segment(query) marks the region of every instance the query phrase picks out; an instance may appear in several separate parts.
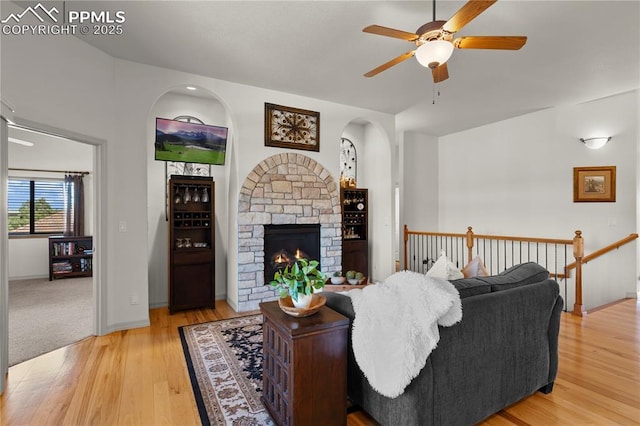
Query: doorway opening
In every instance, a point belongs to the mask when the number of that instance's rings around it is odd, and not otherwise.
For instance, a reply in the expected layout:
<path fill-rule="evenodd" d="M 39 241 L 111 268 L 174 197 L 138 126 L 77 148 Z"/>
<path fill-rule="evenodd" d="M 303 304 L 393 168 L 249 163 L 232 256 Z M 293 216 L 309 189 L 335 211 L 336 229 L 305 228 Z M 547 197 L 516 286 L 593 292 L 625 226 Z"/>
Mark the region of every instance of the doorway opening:
<path fill-rule="evenodd" d="M 96 146 L 27 127 L 10 124 L 8 128 L 8 245 L 8 339 L 9 367 L 96 334 L 96 306 L 95 285 L 92 271 L 96 265 L 92 255 L 95 242 L 79 244 L 73 237 L 85 237 L 94 235 L 96 204 Z M 67 224 L 70 217 L 85 225 L 72 231 Z M 81 192 L 84 201 L 74 204 Z M 80 193 L 71 190 L 74 186 L 82 188 Z M 73 184 L 69 178 L 75 175 L 77 183 Z"/>

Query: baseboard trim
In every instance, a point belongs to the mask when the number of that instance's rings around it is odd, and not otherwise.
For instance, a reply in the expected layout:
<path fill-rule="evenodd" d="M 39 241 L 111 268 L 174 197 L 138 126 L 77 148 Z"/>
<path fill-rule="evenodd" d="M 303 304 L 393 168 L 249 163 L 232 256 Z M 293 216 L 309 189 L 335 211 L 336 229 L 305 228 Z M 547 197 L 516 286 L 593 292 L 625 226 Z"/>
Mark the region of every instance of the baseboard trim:
<path fill-rule="evenodd" d="M 590 314 L 598 311 L 618 304 L 630 299 L 637 299 L 634 297 L 628 297 L 621 299 L 596 307 L 593 308 L 588 310 L 588 314 Z M 585 312 L 586 316 L 587 312 Z"/>
<path fill-rule="evenodd" d="M 232 301 L 227 299 L 226 301 L 229 306 L 236 312 L 239 312 L 237 303 L 235 303 Z"/>
<path fill-rule="evenodd" d="M 16 281 L 27 280 L 44 279 L 48 279 L 49 275 L 36 275 L 32 276 L 26 276 L 10 277 L 9 276 L 8 281 Z"/>
<path fill-rule="evenodd" d="M 159 302 L 149 303 L 149 309 L 153 309 L 166 308 L 169 306 L 168 301 L 163 301 Z M 226 300 L 226 294 L 220 294 L 216 295 L 215 300 Z"/>

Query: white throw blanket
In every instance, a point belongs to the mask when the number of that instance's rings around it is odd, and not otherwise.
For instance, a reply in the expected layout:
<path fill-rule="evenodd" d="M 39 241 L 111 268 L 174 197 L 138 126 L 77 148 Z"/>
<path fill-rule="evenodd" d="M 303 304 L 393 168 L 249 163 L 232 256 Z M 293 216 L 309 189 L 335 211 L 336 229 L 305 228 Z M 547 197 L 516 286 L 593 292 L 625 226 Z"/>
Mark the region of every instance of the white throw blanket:
<path fill-rule="evenodd" d="M 459 294 L 452 284 L 447 281 L 408 271 L 402 271 L 392 275 L 383 282 L 360 289 L 351 290 L 347 294 L 351 297 L 355 314 L 352 333 L 352 344 L 356 361 L 373 388 L 382 395 L 393 398 L 403 393 L 405 388 L 426 364 L 426 359 L 439 341 L 438 325 L 450 326 L 462 320 L 462 310 Z"/>

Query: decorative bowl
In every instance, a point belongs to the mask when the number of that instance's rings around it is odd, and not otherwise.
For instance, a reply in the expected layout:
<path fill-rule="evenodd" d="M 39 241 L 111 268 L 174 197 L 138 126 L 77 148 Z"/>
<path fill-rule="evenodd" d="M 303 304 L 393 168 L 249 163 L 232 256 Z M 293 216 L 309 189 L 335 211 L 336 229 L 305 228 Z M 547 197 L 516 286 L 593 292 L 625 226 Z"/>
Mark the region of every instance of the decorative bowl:
<path fill-rule="evenodd" d="M 358 285 L 360 282 L 360 280 L 358 279 L 352 278 L 354 279 L 348 279 L 349 284 L 354 285 Z"/>
<path fill-rule="evenodd" d="M 278 299 L 279 307 L 287 314 L 296 317 L 306 317 L 315 314 L 321 307 L 325 305 L 326 301 L 326 297 L 317 294 L 313 294 L 311 303 L 308 308 L 298 308 L 294 307 L 293 302 L 290 295 L 285 298 Z"/>
<path fill-rule="evenodd" d="M 335 276 L 330 278 L 331 284 L 338 285 L 344 284 L 346 280 L 346 278 L 342 276 L 336 277 Z"/>

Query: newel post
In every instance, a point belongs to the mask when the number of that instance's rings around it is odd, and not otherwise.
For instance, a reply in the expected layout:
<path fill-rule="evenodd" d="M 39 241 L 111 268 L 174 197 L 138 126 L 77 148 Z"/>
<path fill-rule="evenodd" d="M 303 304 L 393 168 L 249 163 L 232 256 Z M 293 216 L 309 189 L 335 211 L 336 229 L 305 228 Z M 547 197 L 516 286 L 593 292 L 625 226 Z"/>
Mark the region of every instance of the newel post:
<path fill-rule="evenodd" d="M 583 307 L 582 280 L 582 259 L 584 255 L 584 243 L 581 230 L 576 230 L 574 239 L 573 240 L 573 254 L 576 261 L 575 290 L 575 299 L 573 311 L 573 314 L 583 316 L 586 314 Z"/>
<path fill-rule="evenodd" d="M 474 244 L 474 234 L 471 226 L 470 225 L 467 229 L 466 236 L 466 244 L 468 251 L 467 256 L 468 254 L 467 265 L 472 259 L 472 251 Z"/>

